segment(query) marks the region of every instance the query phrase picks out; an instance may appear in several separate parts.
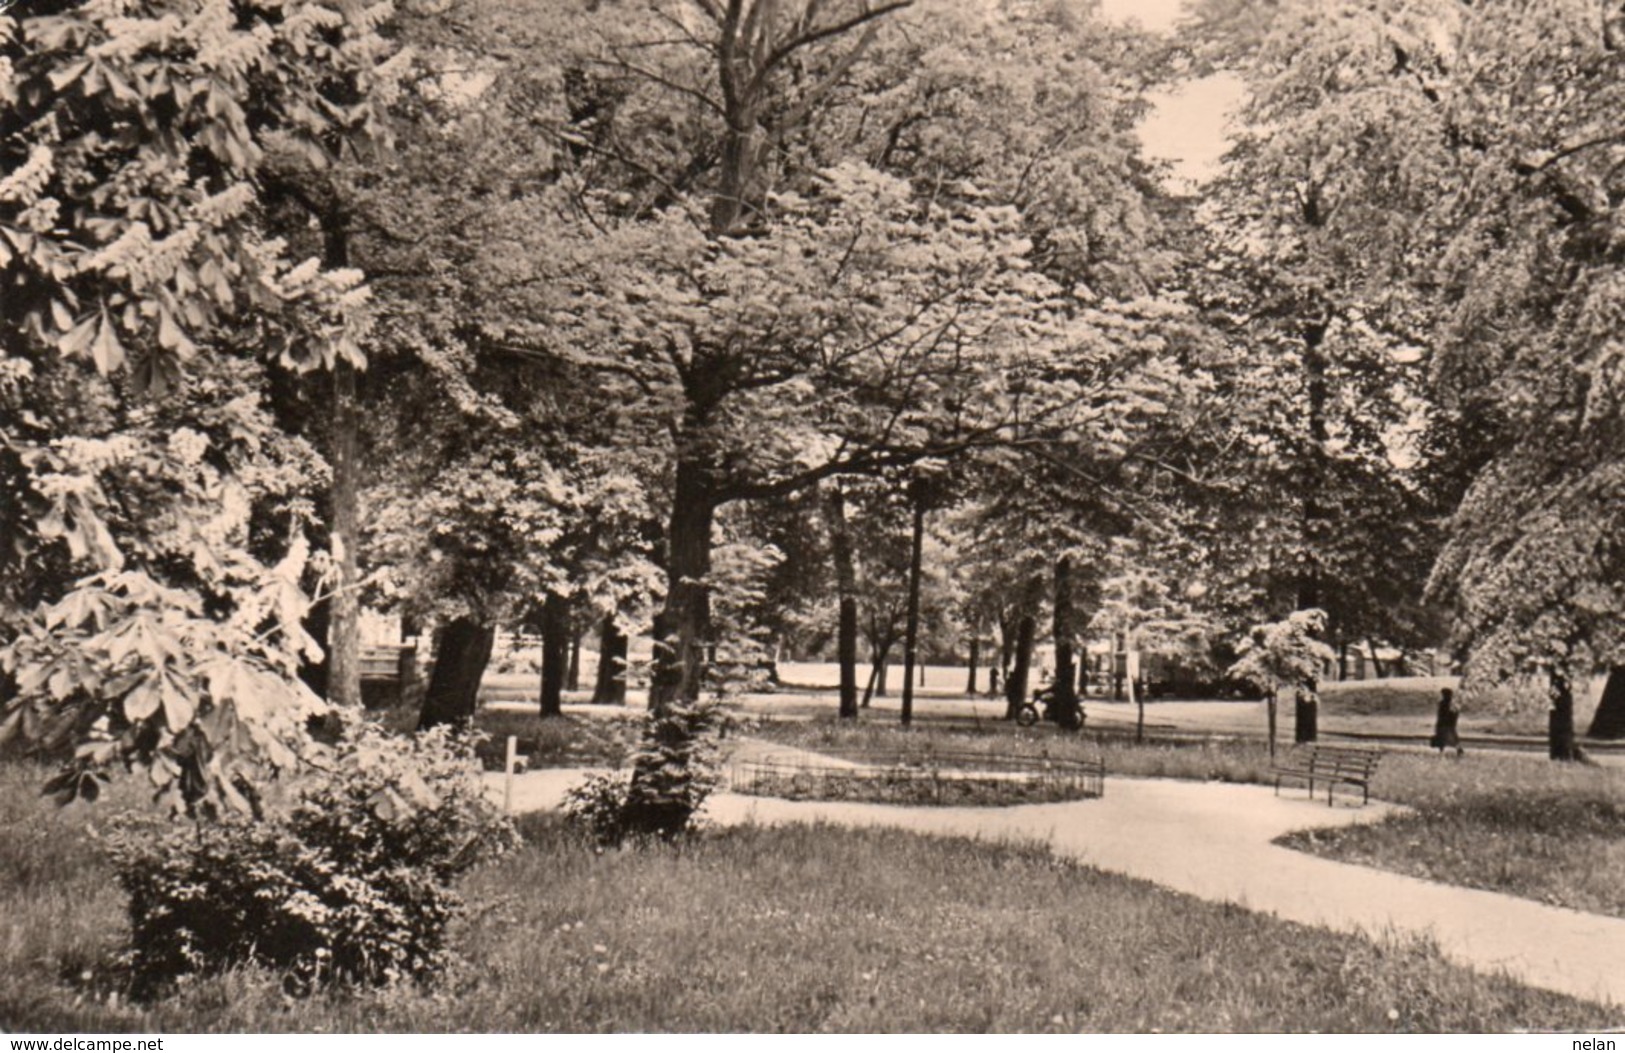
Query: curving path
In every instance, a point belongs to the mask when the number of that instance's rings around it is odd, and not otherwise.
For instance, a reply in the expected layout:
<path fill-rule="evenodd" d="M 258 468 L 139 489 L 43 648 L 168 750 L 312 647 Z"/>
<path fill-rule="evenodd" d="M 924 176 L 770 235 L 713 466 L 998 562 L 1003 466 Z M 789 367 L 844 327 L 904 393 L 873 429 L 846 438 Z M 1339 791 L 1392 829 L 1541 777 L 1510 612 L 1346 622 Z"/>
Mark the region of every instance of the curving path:
<path fill-rule="evenodd" d="M 705 813 L 721 824 L 815 822 L 894 827 L 924 833 L 962 835 L 993 841 L 1041 841 L 1066 857 L 1213 901 L 1226 901 L 1302 923 L 1374 936 L 1430 937 L 1447 959 L 1481 972 L 1502 972 L 1529 985 L 1613 1005 L 1625 1004 L 1625 919 L 1583 913 L 1501 894 L 1437 884 L 1402 875 L 1322 859 L 1270 844 L 1273 838 L 1292 830 L 1377 820 L 1395 807 L 1379 803 L 1328 808 L 1324 796 L 1308 801 L 1300 790 L 1275 795 L 1270 788 L 1249 785 L 1109 777 L 1104 799 L 1002 808 L 931 808 L 827 802 L 796 802 L 723 793 L 712 796 Z M 586 773 L 578 770 L 537 772 L 515 777 L 514 811 L 557 807 L 565 788 Z M 500 776 L 491 776 L 493 792 L 500 799 Z"/>

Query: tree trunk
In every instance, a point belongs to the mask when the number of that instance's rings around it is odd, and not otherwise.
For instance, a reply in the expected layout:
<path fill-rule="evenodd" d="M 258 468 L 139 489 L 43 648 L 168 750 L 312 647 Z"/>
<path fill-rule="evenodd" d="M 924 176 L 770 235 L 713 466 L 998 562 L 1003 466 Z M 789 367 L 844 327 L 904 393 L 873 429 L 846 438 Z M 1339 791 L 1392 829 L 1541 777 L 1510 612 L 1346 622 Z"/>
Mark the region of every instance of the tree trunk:
<path fill-rule="evenodd" d="M 917 484 L 913 487 L 911 543 L 904 648 L 904 678 L 901 711 L 901 723 L 907 727 L 913 722 L 914 675 L 918 657 L 918 645 L 925 503 L 923 492 Z"/>
<path fill-rule="evenodd" d="M 1127 643 L 1126 634 L 1119 632 L 1113 635 L 1113 652 L 1111 659 L 1112 694 L 1115 701 L 1122 701 L 1124 697 L 1124 686 L 1127 668 Z"/>
<path fill-rule="evenodd" d="M 886 689 L 886 673 L 890 642 L 888 641 L 886 646 L 877 651 L 871 665 L 870 673 L 861 700 L 861 708 L 868 708 L 874 696 L 884 697 Z"/>
<path fill-rule="evenodd" d="M 327 699 L 339 707 L 359 709 L 362 703 L 360 682 L 359 503 L 362 470 L 360 460 L 360 411 L 357 370 L 347 357 L 340 355 L 334 363 L 330 461 L 332 516 L 330 526 L 330 553 L 338 573 L 331 602 L 328 638 Z M 330 213 L 321 219 L 324 230 L 324 264 L 330 268 L 349 267 L 348 220 L 341 214 Z"/>
<path fill-rule="evenodd" d="M 1576 741 L 1574 718 L 1574 700 L 1572 686 L 1566 675 L 1554 670 L 1549 675 L 1549 693 L 1551 704 L 1549 715 L 1549 755 L 1552 760 L 1565 761 L 1577 761 L 1583 758 Z"/>
<path fill-rule="evenodd" d="M 1318 727 L 1318 681 L 1309 680 L 1299 687 L 1294 693 L 1294 741 L 1299 744 L 1317 741 Z"/>
<path fill-rule="evenodd" d="M 1269 752 L 1272 761 L 1277 755 L 1278 695 L 1278 689 L 1272 687 L 1266 694 L 1268 738 Z"/>
<path fill-rule="evenodd" d="M 1298 472 L 1301 504 L 1301 535 L 1302 553 L 1298 567 L 1297 610 L 1317 609 L 1322 606 L 1321 565 L 1324 536 L 1324 512 L 1321 499 L 1321 491 L 1325 481 L 1328 437 L 1327 418 L 1328 385 L 1323 344 L 1328 327 L 1324 320 L 1306 324 L 1302 332 L 1307 441 Z"/>
<path fill-rule="evenodd" d="M 568 669 L 568 654 L 570 642 L 569 603 L 568 598 L 550 591 L 545 600 L 542 622 L 542 658 L 540 704 L 540 717 L 545 718 L 562 715 L 562 692 Z"/>
<path fill-rule="evenodd" d="M 968 647 L 968 674 L 966 688 L 966 696 L 975 696 L 977 692 L 977 676 L 980 654 L 980 626 L 973 628 Z"/>
<path fill-rule="evenodd" d="M 1017 634 L 1013 658 L 1013 664 L 1006 683 L 1007 719 L 1015 719 L 1022 705 L 1026 700 L 1036 628 L 1036 616 L 1030 612 L 1020 616 L 1017 626 Z"/>
<path fill-rule="evenodd" d="M 322 648 L 324 657 L 318 662 L 311 662 L 302 659 L 298 674 L 301 680 L 319 697 L 327 698 L 331 648 L 329 643 L 331 616 L 331 600 L 322 599 L 311 605 L 302 624 L 305 630 Z"/>
<path fill-rule="evenodd" d="M 477 707 L 479 686 L 492 652 L 494 629 L 461 615 L 443 627 L 438 634 L 433 672 L 425 696 L 418 729 L 425 730 L 439 725 L 470 726 Z"/>
<path fill-rule="evenodd" d="M 658 713 L 679 702 L 692 703 L 699 699 L 703 684 L 710 631 L 708 582 L 711 554 L 711 530 L 717 501 L 704 483 L 705 467 L 690 454 L 679 456 L 668 537 L 667 570 L 668 591 L 664 606 L 654 621 L 655 650 L 649 698 L 650 709 Z"/>
<path fill-rule="evenodd" d="M 1368 638 L 1366 644 L 1369 657 L 1372 669 L 1372 678 L 1377 679 L 1382 679 L 1386 677 L 1386 671 L 1379 658 L 1374 643 Z"/>
<path fill-rule="evenodd" d="M 596 704 L 624 705 L 626 700 L 626 664 L 629 642 L 627 636 L 618 629 L 613 614 L 605 617 L 600 634 L 600 655 L 592 702 Z"/>
<path fill-rule="evenodd" d="M 1073 599 L 1073 570 L 1070 556 L 1061 556 L 1055 563 L 1053 581 L 1054 590 L 1052 628 L 1055 649 L 1054 696 L 1051 711 L 1056 722 L 1062 729 L 1077 730 L 1081 725 L 1081 713 L 1075 687 L 1076 672 L 1073 643 L 1076 634 Z"/>
<path fill-rule="evenodd" d="M 572 692 L 580 692 L 581 674 L 581 655 L 584 632 L 572 628 L 570 634 L 570 643 L 568 664 L 566 677 L 565 690 Z"/>
<path fill-rule="evenodd" d="M 1597 709 L 1587 734 L 1592 739 L 1616 739 L 1625 738 L 1625 666 L 1611 666 Z"/>
<path fill-rule="evenodd" d="M 858 620 L 856 572 L 850 532 L 846 521 L 844 492 L 837 480 L 829 488 L 824 507 L 826 520 L 831 537 L 832 558 L 835 566 L 838 602 L 837 653 L 840 670 L 840 689 L 838 715 L 841 719 L 854 720 L 858 717 L 859 707 L 856 674 L 858 636 Z"/>

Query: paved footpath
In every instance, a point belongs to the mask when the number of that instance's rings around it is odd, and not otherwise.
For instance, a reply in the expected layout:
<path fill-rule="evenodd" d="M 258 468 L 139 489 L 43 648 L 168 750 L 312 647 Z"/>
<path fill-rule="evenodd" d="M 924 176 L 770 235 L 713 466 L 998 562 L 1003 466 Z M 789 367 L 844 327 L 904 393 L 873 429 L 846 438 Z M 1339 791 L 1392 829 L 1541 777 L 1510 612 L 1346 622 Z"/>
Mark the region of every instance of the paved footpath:
<path fill-rule="evenodd" d="M 1267 787 L 1154 779 L 1109 778 L 1104 799 L 1003 808 L 913 808 L 833 802 L 797 802 L 720 793 L 707 804 L 707 816 L 720 824 L 824 821 L 856 826 L 880 826 L 1001 841 L 1047 842 L 1058 854 L 1212 901 L 1229 902 L 1298 922 L 1377 937 L 1429 936 L 1447 959 L 1485 973 L 1503 972 L 1525 984 L 1596 1001 L 1625 1006 L 1625 920 L 1549 906 L 1512 896 L 1442 885 L 1379 870 L 1325 860 L 1269 843 L 1287 831 L 1377 820 L 1393 808 L 1379 803 L 1328 808 L 1324 796 L 1310 802 L 1299 789 L 1276 795 Z M 583 773 L 548 771 L 515 777 L 514 806 L 516 812 L 556 806 L 564 788 Z M 500 796 L 500 776 L 492 776 L 494 794 Z"/>

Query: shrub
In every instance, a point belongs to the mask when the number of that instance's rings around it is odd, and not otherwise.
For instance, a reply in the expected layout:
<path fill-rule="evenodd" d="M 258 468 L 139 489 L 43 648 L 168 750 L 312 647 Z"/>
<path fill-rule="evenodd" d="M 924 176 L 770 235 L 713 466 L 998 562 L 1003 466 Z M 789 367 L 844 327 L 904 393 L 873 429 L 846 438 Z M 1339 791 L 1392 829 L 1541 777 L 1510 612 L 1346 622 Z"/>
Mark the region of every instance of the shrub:
<path fill-rule="evenodd" d="M 603 845 L 619 845 L 629 838 L 655 837 L 670 842 L 693 831 L 695 815 L 720 781 L 715 740 L 725 727 L 723 713 L 716 705 L 703 702 L 674 705 L 647 717 L 640 742 L 632 754 L 630 779 L 622 774 L 595 776 L 570 791 L 565 808 L 566 816 Z"/>
<path fill-rule="evenodd" d="M 146 994 L 178 978 L 250 963 L 281 969 L 291 989 L 305 991 L 323 983 L 382 984 L 406 978 L 429 981 L 450 963 L 445 930 L 463 904 L 451 882 L 475 863 L 516 843 L 512 825 L 485 801 L 470 745 L 441 728 L 413 738 L 393 738 L 370 726 L 345 731 L 327 766 L 304 779 L 287 810 L 263 821 L 155 827 L 151 820 L 124 822 L 109 841 L 120 885 L 127 891 L 136 988 Z"/>

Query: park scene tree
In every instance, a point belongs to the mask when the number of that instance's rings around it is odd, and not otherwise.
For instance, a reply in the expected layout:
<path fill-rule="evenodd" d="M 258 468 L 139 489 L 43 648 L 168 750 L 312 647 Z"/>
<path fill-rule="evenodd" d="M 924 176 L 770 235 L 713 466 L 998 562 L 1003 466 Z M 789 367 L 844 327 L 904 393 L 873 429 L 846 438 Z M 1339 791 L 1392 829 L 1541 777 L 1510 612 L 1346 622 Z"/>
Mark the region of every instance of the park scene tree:
<path fill-rule="evenodd" d="M 289 1006 L 378 992 L 444 1000 L 423 1020 L 466 1025 L 502 981 L 459 979 L 505 947 L 481 908 L 495 875 L 526 874 L 564 902 L 620 867 L 615 881 L 687 898 L 694 913 L 667 905 L 675 937 L 616 929 L 673 976 L 706 911 L 753 916 L 755 877 L 810 852 L 803 880 L 882 918 L 924 871 L 904 874 L 848 831 L 863 807 L 895 816 L 960 804 L 977 818 L 930 831 L 1005 834 L 1040 806 L 1060 821 L 1041 852 L 1102 864 L 1119 783 L 1191 838 L 1289 868 L 1361 865 L 1593 914 L 1601 942 L 1562 959 L 1562 978 L 1512 970 L 1539 998 L 1482 985 L 1469 928 L 1325 1013 L 1210 994 L 1225 1026 L 1263 1030 L 1380 1030 L 1424 973 L 1462 997 L 1460 1012 L 1404 1003 L 1414 1030 L 1617 1024 L 1618 989 L 1571 979 L 1625 923 L 1625 902 L 1599 876 L 1625 843 L 1619 211 L 1625 201 L 1625 12 L 1570 2 L 1486 7 L 1456 0 L 1190 0 L 1148 17 L 1112 0 L 22 0 L 0 8 L 0 774 L 50 802 L 6 811 L 1 854 L 30 828 L 60 830 L 65 844 L 113 813 L 94 855 L 124 963 L 75 949 L 118 1030 L 208 984 L 260 969 Z M 712 1009 L 579 1016 L 583 1005 L 648 1005 L 634 972 L 611 963 L 515 1017 L 485 1004 L 493 1029 L 889 1029 L 833 979 L 811 1009 L 777 1019 L 723 998 Z M 982 1020 L 899 1011 L 896 1027 L 949 1030 L 1190 1030 L 1198 1025 L 1170 1003 L 1138 1020 L 1088 1006 L 1035 1017 L 1019 992 L 979 1005 Z M 0 995 L 0 1026 L 64 1027 L 65 984 L 37 970 Z M 1149 837 L 1115 866 L 1165 893 L 1247 903 L 1253 886 L 1186 888 L 1159 869 Z M 1193 104 L 1223 142 L 1158 142 L 1158 118 Z M 942 890 L 977 903 L 965 865 L 922 862 L 939 848 L 905 847 L 896 866 L 941 866 Z M 1320 930 L 1308 977 L 1378 952 Z M 786 797 L 820 821 L 804 846 L 772 832 Z M 877 983 L 908 1003 L 938 981 L 893 963 Z M 191 1028 L 298 1029 L 297 1008 Z M 1463 731 L 1449 764 L 1429 747 L 1436 713 Z M 1491 846 L 1552 853 L 1546 868 L 1497 865 Z M 32 877 L 0 890 L 19 915 L 37 908 Z M 1274 959 L 1246 940 L 1236 966 L 1245 982 Z"/>

